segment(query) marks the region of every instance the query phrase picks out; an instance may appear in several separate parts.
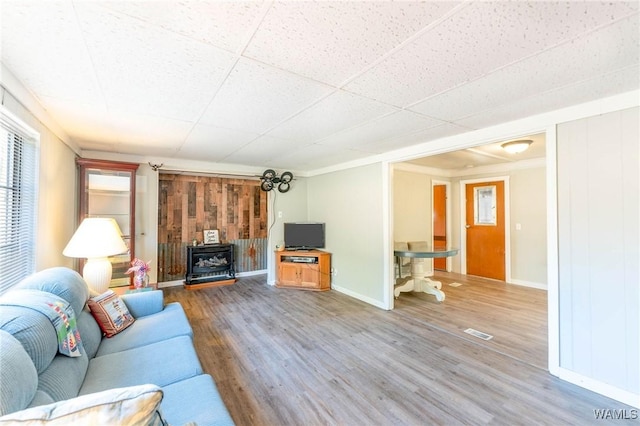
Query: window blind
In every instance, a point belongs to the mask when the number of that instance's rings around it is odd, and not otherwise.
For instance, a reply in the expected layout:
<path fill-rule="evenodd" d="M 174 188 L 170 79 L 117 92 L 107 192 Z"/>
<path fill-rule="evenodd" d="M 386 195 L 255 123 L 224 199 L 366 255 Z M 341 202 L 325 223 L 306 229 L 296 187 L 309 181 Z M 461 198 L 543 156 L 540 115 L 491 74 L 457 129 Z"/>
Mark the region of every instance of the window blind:
<path fill-rule="evenodd" d="M 37 212 L 37 161 L 38 155 L 37 134 L 16 120 L 2 108 L 0 108 L 0 295 L 35 270 L 35 232 Z"/>

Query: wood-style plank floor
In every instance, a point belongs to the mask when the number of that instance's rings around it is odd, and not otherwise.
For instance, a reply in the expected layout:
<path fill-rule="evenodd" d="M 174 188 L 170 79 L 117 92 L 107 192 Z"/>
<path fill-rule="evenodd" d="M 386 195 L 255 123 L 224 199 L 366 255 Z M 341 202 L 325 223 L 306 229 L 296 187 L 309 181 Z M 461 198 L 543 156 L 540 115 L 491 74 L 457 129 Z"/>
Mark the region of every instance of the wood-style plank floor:
<path fill-rule="evenodd" d="M 608 424 L 595 418 L 594 409 L 632 409 L 624 405 L 555 378 L 538 364 L 546 365 L 546 336 L 546 317 L 538 312 L 545 303 L 543 292 L 522 288 L 475 290 L 472 279 L 457 288 L 445 285 L 447 300 L 438 306 L 428 295 L 403 293 L 397 301 L 395 311 L 385 311 L 335 291 L 319 292 L 275 288 L 266 284 L 266 275 L 242 278 L 231 286 L 188 291 L 178 287 L 164 289 L 166 301 L 182 302 L 194 330 L 194 342 L 204 370 L 213 376 L 226 405 L 237 425 L 479 425 L 564 425 Z M 471 327 L 494 335 L 494 341 L 485 342 L 459 331 Z M 505 300 L 506 296 L 531 309 L 512 308 Z M 509 353 L 510 341 L 525 345 Z M 539 352 L 531 357 L 518 358 L 528 352 Z M 445 276 L 443 280 L 460 280 L 458 276 Z M 610 424 L 625 424 L 620 419 Z M 522 326 L 520 332 L 511 329 Z"/>
<path fill-rule="evenodd" d="M 423 293 L 403 293 L 395 302 L 395 310 L 410 317 L 415 321 L 426 322 L 432 326 L 461 338 L 466 338 L 495 351 L 514 357 L 519 360 L 544 369 L 548 369 L 548 349 L 547 292 L 543 290 L 507 284 L 505 282 L 458 274 L 437 271 L 433 279 L 441 281 L 446 298 L 444 303 L 438 303 L 434 296 Z M 464 333 L 468 327 L 494 336 L 491 340 L 485 341 Z"/>

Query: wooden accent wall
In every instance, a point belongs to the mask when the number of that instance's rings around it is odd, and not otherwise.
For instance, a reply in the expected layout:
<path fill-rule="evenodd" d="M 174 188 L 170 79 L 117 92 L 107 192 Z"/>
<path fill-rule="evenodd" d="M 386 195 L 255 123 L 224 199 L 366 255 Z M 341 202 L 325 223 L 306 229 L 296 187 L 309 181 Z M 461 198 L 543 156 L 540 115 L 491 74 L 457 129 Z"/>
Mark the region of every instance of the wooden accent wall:
<path fill-rule="evenodd" d="M 160 173 L 159 178 L 158 243 L 158 282 L 183 279 L 186 271 L 186 247 L 195 238 L 201 243 L 203 239 L 203 230 L 214 229 L 219 231 L 220 241 L 225 243 L 238 240 L 267 238 L 267 193 L 260 190 L 260 180 L 234 179 L 215 177 Z"/>

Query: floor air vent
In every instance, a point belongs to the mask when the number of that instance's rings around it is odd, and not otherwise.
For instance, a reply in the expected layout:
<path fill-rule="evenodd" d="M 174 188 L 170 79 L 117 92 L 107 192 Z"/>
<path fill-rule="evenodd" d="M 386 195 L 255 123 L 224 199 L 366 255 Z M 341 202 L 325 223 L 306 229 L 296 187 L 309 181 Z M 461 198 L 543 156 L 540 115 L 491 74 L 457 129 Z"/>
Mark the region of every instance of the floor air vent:
<path fill-rule="evenodd" d="M 489 340 L 493 338 L 493 336 L 479 331 L 471 328 L 467 328 L 464 332 L 484 340 Z"/>

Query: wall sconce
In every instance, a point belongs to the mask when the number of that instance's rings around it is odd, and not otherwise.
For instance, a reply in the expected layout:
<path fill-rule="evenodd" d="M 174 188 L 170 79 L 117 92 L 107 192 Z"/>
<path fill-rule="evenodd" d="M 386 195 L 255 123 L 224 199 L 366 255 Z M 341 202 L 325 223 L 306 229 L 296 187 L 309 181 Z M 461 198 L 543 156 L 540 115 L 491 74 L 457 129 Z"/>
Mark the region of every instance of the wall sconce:
<path fill-rule="evenodd" d="M 511 154 L 515 154 L 520 153 L 528 149 L 533 142 L 532 140 L 515 140 L 517 141 L 512 141 L 504 143 L 501 146 L 504 150 Z"/>
<path fill-rule="evenodd" d="M 116 221 L 112 218 L 85 218 L 80 225 L 63 251 L 64 256 L 78 258 L 87 258 L 83 271 L 83 277 L 91 289 L 101 294 L 105 292 L 109 287 L 112 275 L 112 265 L 107 257 L 126 252 L 128 248 L 123 240 L 121 231 Z"/>
<path fill-rule="evenodd" d="M 277 176 L 276 172 L 271 169 L 266 169 L 261 177 L 261 190 L 267 192 L 273 189 L 276 184 L 279 192 L 286 193 L 290 188 L 290 183 L 293 179 L 293 174 L 287 171 L 283 172 L 281 176 Z"/>

